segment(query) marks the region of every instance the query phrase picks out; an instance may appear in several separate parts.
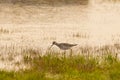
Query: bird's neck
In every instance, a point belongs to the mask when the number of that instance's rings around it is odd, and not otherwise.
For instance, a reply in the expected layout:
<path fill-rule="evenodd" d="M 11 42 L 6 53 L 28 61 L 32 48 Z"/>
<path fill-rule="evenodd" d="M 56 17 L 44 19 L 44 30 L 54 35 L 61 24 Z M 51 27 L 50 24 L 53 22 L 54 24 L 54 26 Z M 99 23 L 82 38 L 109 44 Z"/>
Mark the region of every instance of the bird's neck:
<path fill-rule="evenodd" d="M 56 43 L 54 44 L 58 46 L 59 44 L 60 43 Z"/>

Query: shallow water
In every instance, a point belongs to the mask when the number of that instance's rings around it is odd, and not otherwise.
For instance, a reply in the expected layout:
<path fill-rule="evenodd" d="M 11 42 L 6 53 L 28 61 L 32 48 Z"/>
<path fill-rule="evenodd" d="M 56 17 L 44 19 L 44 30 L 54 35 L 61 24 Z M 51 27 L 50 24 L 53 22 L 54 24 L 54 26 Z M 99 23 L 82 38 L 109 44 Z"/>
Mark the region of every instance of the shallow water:
<path fill-rule="evenodd" d="M 1 6 L 0 19 L 1 27 L 7 29 L 13 32 L 9 35 L 5 34 L 2 34 L 3 38 L 1 36 L 1 41 L 4 41 L 4 43 L 9 44 L 5 42 L 8 42 L 14 40 L 15 43 L 17 43 L 21 41 L 21 40 L 24 42 L 20 43 L 26 45 L 30 43 L 32 46 L 32 44 L 42 48 L 44 48 L 48 47 L 51 42 L 55 40 L 55 41 L 62 42 L 77 43 L 81 45 L 87 44 L 90 45 L 101 45 L 114 43 L 119 42 L 119 38 L 120 34 L 119 30 L 120 22 L 119 24 L 120 18 L 120 8 L 119 3 L 104 2 L 102 3 L 95 3 L 91 2 L 90 4 L 86 5 L 79 5 L 70 6 L 72 5 L 55 7 L 45 6 L 26 6 L 12 5 L 8 4 L 8 5 L 1 4 L 2 8 Z M 9 38 L 9 41 L 6 39 Z M 21 38 L 22 36 L 23 40 Z"/>

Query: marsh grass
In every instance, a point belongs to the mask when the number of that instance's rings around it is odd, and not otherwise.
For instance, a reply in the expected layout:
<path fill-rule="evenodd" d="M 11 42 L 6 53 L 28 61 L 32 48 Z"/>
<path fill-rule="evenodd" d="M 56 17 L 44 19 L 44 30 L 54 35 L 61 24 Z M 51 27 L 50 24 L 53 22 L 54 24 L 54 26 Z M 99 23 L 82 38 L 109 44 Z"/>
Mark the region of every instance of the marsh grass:
<path fill-rule="evenodd" d="M 81 33 L 77 33 L 73 34 L 73 37 L 80 38 L 84 38 L 82 39 L 86 38 L 89 38 L 89 35 Z"/>
<path fill-rule="evenodd" d="M 0 34 L 10 33 L 10 31 L 6 29 L 2 28 L 0 28 Z"/>
<path fill-rule="evenodd" d="M 25 63 L 30 64 L 31 68 L 26 70 L 20 70 L 16 72 L 14 71 L 9 71 L 11 72 L 5 71 L 0 71 L 0 80 L 119 80 L 120 78 L 120 62 L 117 58 L 110 54 L 109 55 L 105 55 L 101 62 L 101 64 L 99 59 L 91 56 L 88 58 L 82 55 L 75 55 L 71 57 L 67 56 L 67 57 L 60 56 L 56 54 L 58 54 L 58 52 L 50 51 L 52 52 L 46 52 L 46 55 L 40 56 L 40 55 L 33 58 L 32 58 L 29 56 L 25 56 L 24 59 Z M 29 54 L 33 54 L 36 52 L 31 50 L 30 49 Z"/>

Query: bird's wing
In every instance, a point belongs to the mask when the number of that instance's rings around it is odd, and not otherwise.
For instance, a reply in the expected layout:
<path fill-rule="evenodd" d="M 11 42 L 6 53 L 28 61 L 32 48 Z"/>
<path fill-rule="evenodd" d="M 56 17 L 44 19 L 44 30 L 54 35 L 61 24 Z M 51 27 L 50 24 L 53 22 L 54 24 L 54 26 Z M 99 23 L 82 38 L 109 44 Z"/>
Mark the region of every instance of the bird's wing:
<path fill-rule="evenodd" d="M 70 44 L 66 43 L 62 43 L 60 44 L 67 46 L 65 47 L 70 47 L 78 45 L 76 44 Z"/>

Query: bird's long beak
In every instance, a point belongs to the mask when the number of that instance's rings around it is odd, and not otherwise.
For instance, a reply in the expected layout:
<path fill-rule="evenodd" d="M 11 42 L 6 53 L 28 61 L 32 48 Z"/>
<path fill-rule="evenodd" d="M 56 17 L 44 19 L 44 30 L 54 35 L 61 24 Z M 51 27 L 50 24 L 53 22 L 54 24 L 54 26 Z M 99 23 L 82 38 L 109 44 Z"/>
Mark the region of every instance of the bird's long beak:
<path fill-rule="evenodd" d="M 53 45 L 54 44 L 52 44 L 49 49 L 51 49 Z"/>

